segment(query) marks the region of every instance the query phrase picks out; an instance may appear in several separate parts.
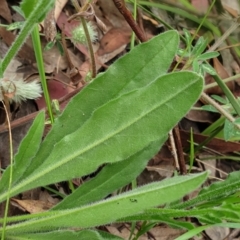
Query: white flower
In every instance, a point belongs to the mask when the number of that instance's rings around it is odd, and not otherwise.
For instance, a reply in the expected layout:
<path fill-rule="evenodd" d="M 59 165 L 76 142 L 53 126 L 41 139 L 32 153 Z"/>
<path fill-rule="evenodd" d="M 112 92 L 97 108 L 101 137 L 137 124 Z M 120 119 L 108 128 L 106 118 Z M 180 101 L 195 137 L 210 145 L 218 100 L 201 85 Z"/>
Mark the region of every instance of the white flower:
<path fill-rule="evenodd" d="M 4 100 L 4 97 L 8 99 L 10 102 L 14 102 L 19 103 L 28 99 L 35 99 L 40 97 L 42 92 L 41 86 L 40 85 L 37 81 L 27 82 L 26 83 L 23 79 L 15 80 L 17 79 L 12 79 L 2 78 L 4 79 L 0 79 L 0 100 Z"/>

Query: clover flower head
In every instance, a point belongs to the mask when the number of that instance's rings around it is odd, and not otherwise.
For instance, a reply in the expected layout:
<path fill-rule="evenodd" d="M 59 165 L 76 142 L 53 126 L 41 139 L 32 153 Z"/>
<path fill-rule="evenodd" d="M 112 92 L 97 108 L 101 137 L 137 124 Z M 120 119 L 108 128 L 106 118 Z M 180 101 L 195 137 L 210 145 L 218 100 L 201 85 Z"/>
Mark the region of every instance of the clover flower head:
<path fill-rule="evenodd" d="M 82 24 L 80 24 L 72 30 L 72 41 L 76 43 L 78 43 L 87 44 L 87 40 L 85 34 Z M 94 29 L 94 27 L 91 22 L 87 22 L 87 27 L 90 37 L 91 41 L 93 42 L 97 40 L 97 33 Z"/>
<path fill-rule="evenodd" d="M 5 98 L 7 98 L 10 102 L 10 103 L 14 102 L 19 103 L 22 101 L 26 101 L 28 99 L 36 99 L 40 97 L 42 92 L 41 86 L 40 85 L 37 81 L 27 82 L 26 82 L 22 79 L 11 79 L 3 78 L 1 79 L 0 80 L 0 98 L 1 102 Z"/>

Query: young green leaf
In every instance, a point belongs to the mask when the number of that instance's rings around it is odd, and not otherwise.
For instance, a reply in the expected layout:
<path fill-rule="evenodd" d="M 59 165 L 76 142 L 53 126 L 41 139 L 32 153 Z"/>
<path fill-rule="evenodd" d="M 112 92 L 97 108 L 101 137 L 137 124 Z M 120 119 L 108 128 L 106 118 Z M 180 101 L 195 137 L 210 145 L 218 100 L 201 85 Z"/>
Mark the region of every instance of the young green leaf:
<path fill-rule="evenodd" d="M 208 42 L 208 39 L 204 39 L 203 37 L 200 37 L 197 42 L 193 48 L 192 53 L 191 51 L 192 56 L 196 57 L 197 59 L 200 56 L 207 46 Z"/>
<path fill-rule="evenodd" d="M 32 160 L 39 148 L 40 144 L 42 140 L 42 135 L 43 133 L 45 116 L 44 112 L 40 112 L 35 119 L 27 134 L 22 141 L 19 147 L 17 154 L 15 155 L 13 169 L 13 175 L 12 184 L 18 182 L 19 178 L 21 178 L 24 172 Z M 0 192 L 6 191 L 8 186 L 10 170 L 9 166 L 5 171 L 1 178 L 0 185 Z"/>
<path fill-rule="evenodd" d="M 184 35 L 185 37 L 186 45 L 189 46 L 191 44 L 192 38 L 191 34 L 187 29 L 183 28 Z M 189 51 L 191 48 L 192 47 L 189 47 Z"/>
<path fill-rule="evenodd" d="M 210 59 L 215 58 L 219 56 L 219 53 L 217 52 L 207 52 L 205 53 L 204 53 L 197 57 L 197 60 L 201 61 L 199 60 L 204 61 Z"/>
<path fill-rule="evenodd" d="M 222 104 L 226 104 L 225 105 L 229 103 L 228 99 L 226 99 L 218 95 L 211 95 L 211 97 L 217 101 Z"/>

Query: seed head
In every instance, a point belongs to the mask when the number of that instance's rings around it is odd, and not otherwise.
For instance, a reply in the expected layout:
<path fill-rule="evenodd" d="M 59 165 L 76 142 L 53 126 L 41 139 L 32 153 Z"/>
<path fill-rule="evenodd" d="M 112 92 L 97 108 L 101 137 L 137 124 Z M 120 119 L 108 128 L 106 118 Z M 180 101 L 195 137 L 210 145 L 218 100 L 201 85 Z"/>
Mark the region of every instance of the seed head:
<path fill-rule="evenodd" d="M 86 36 L 84 30 L 82 26 L 82 24 L 80 24 L 72 30 L 72 41 L 76 43 L 88 44 L 87 43 L 87 41 Z M 90 36 L 91 42 L 93 42 L 97 40 L 97 34 L 95 30 L 94 31 L 94 27 L 91 22 L 87 22 L 87 28 Z"/>
<path fill-rule="evenodd" d="M 10 102 L 14 102 L 19 103 L 28 99 L 36 99 L 40 97 L 42 92 L 41 86 L 40 85 L 37 81 L 27 82 L 26 83 L 23 79 L 15 80 L 17 79 L 12 79 L 2 78 L 4 79 L 0 79 L 0 100 L 4 100 L 4 97 L 7 97 Z"/>

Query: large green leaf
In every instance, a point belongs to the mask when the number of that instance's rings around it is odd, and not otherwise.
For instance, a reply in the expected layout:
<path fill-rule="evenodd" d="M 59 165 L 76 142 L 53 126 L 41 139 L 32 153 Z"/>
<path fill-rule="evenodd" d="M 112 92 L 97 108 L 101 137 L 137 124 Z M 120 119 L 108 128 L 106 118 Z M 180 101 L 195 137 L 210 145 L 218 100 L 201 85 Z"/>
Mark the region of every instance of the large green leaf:
<path fill-rule="evenodd" d="M 179 176 L 164 180 L 160 182 L 151 183 L 133 190 L 111 198 L 93 204 L 89 204 L 79 208 L 74 208 L 66 210 L 52 211 L 46 213 L 46 216 L 33 219 L 13 225 L 8 226 L 6 230 L 6 234 L 17 234 L 23 232 L 28 232 L 43 231 L 51 230 L 61 228 L 73 227 L 88 228 L 110 223 L 124 217 L 133 215 L 141 212 L 146 209 L 174 201 L 181 198 L 186 194 L 200 186 L 206 179 L 208 174 L 207 171 L 199 174 L 184 176 Z"/>
<path fill-rule="evenodd" d="M 197 74 L 190 72 L 178 72 L 164 75 L 145 87 L 120 96 L 107 103 L 93 112 L 92 116 L 86 121 L 84 125 L 73 133 L 69 134 L 56 143 L 52 143 L 52 149 L 47 158 L 43 161 L 41 166 L 35 168 L 29 176 L 24 176 L 19 184 L 15 184 L 11 190 L 11 196 L 25 190 L 52 183 L 86 175 L 95 170 L 100 165 L 104 163 L 114 163 L 125 159 L 141 150 L 153 142 L 158 140 L 160 136 L 165 136 L 176 123 L 183 117 L 198 98 L 202 90 L 203 84 L 202 78 Z M 3 193 L 0 197 L 1 200 L 6 197 L 6 193 Z M 33 162 L 40 159 L 38 154 Z"/>
<path fill-rule="evenodd" d="M 53 145 L 61 140 L 65 136 L 74 132 L 81 127 L 84 123 L 91 115 L 93 111 L 115 97 L 139 87 L 143 87 L 154 80 L 158 77 L 166 73 L 177 50 L 179 39 L 177 31 L 169 31 L 154 38 L 148 42 L 140 45 L 131 51 L 131 53 L 126 55 L 113 64 L 109 68 L 104 74 L 100 75 L 76 96 L 72 100 L 68 105 L 63 113 L 56 121 L 37 154 L 37 157 L 32 161 L 28 159 L 21 163 L 21 167 L 27 171 L 18 174 L 14 170 L 13 174 L 19 181 L 23 180 L 39 167 L 52 151 Z M 0 180 L 0 189 L 5 189 L 5 183 Z M 146 51 L 149 53 L 146 55 Z"/>
<path fill-rule="evenodd" d="M 90 117 L 94 110 L 95 110 L 104 104 L 122 94 L 145 86 L 153 81 L 158 77 L 166 74 L 175 55 L 179 44 L 179 37 L 177 31 L 169 31 L 152 39 L 148 42 L 140 45 L 135 48 L 128 54 L 118 60 L 112 65 L 108 69 L 104 74 L 99 74 L 95 80 L 86 87 L 76 96 L 72 99 L 64 111 L 64 112 L 55 122 L 52 129 L 44 141 L 38 154 L 39 157 L 28 167 L 28 170 L 25 175 L 27 176 L 39 166 L 42 164 L 43 159 L 46 159 L 52 150 L 53 145 L 69 134 L 74 132 L 83 125 L 86 120 Z"/>
<path fill-rule="evenodd" d="M 160 139 L 160 140 L 148 146 L 136 154 L 123 161 L 112 164 L 109 164 L 103 168 L 99 174 L 94 178 L 83 184 L 79 187 L 70 195 L 65 198 L 57 205 L 51 210 L 68 209 L 82 206 L 86 204 L 92 203 L 103 199 L 111 193 L 120 188 L 126 185 L 136 178 L 144 169 L 146 167 L 147 163 L 152 156 L 156 154 L 159 149 L 160 144 L 165 140 Z"/>

